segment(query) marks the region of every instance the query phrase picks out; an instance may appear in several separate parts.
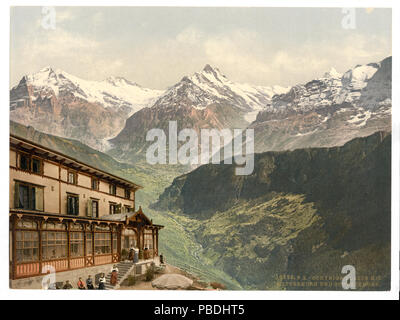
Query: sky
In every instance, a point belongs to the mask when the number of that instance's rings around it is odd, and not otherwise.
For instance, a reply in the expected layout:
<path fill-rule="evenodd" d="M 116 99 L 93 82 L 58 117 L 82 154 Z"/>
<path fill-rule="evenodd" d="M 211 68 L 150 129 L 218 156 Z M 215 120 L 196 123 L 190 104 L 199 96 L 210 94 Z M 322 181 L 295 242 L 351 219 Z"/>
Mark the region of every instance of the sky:
<path fill-rule="evenodd" d="M 173 85 L 185 76 L 201 70 L 207 64 L 216 67 L 232 81 L 267 86 L 275 85 L 288 86 L 306 82 L 321 76 L 333 67 L 339 72 L 343 73 L 355 65 L 380 61 L 391 54 L 391 9 L 357 8 L 353 20 L 348 20 L 348 12 L 344 13 L 342 8 L 226 8 L 144 7 L 54 7 L 54 11 L 39 7 L 12 7 L 11 11 L 10 58 L 10 86 L 17 84 L 24 75 L 34 73 L 47 66 L 60 69 L 79 77 L 90 80 L 102 80 L 110 76 L 121 76 L 148 88 L 165 89 Z M 343 22 L 347 23 L 350 28 L 343 28 Z"/>

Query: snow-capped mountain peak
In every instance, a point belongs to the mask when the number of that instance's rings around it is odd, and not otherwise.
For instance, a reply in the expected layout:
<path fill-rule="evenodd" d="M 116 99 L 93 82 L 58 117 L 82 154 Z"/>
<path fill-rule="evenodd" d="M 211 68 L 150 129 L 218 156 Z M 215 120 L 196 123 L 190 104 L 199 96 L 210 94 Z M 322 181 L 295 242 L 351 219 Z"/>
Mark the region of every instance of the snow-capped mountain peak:
<path fill-rule="evenodd" d="M 228 79 L 222 74 L 218 68 L 210 66 L 208 63 L 203 69 L 201 73 L 200 74 L 205 77 L 211 81 L 217 81 L 221 82 L 228 81 Z"/>
<path fill-rule="evenodd" d="M 380 64 L 374 63 L 363 65 L 358 65 L 352 69 L 349 70 L 344 74 L 342 79 L 343 85 L 352 87 L 355 90 L 360 90 L 366 87 L 368 80 L 371 79 L 374 74 L 379 70 Z"/>
<path fill-rule="evenodd" d="M 371 109 L 379 107 L 384 100 L 387 105 L 388 94 L 385 88 L 387 83 L 390 83 L 391 79 L 384 79 L 370 83 L 370 81 L 380 69 L 383 75 L 389 72 L 383 71 L 382 66 L 387 70 L 387 65 L 391 63 L 391 58 L 388 58 L 379 63 L 372 63 L 361 65 L 357 65 L 342 75 L 333 68 L 324 74 L 321 78 L 312 80 L 304 84 L 299 84 L 291 88 L 288 93 L 276 96 L 272 100 L 271 104 L 266 111 L 268 113 L 306 112 L 329 106 L 347 103 L 359 107 L 367 108 Z"/>
<path fill-rule="evenodd" d="M 34 95 L 45 92 L 47 94 L 54 92 L 55 96 L 66 94 L 71 94 L 76 97 L 92 103 L 98 103 L 107 108 L 111 108 L 115 110 L 123 112 L 128 117 L 142 108 L 151 105 L 164 91 L 144 88 L 133 82 L 122 77 L 117 77 L 113 76 L 101 81 L 95 81 L 82 79 L 59 69 L 55 69 L 48 65 L 35 73 L 25 76 L 21 81 L 32 87 Z M 20 86 L 16 85 L 13 90 Z"/>
<path fill-rule="evenodd" d="M 140 85 L 136 83 L 126 79 L 127 78 L 122 77 L 110 76 L 103 81 L 106 82 L 113 85 L 113 86 L 120 87 L 132 86 L 141 87 Z"/>
<path fill-rule="evenodd" d="M 338 72 L 337 71 L 333 66 L 329 71 L 324 74 L 324 78 L 335 78 L 337 79 L 342 77 L 342 74 Z"/>
<path fill-rule="evenodd" d="M 154 107 L 160 107 L 173 106 L 177 107 L 188 106 L 201 110 L 212 104 L 219 103 L 231 105 L 240 109 L 245 113 L 245 119 L 250 122 L 254 120 L 257 113 L 270 104 L 272 97 L 276 94 L 286 93 L 289 89 L 280 86 L 266 87 L 234 82 L 228 79 L 217 67 L 208 64 L 200 71 L 195 73 L 190 76 L 184 76 L 182 80 L 167 90 L 163 96 L 155 103 Z"/>

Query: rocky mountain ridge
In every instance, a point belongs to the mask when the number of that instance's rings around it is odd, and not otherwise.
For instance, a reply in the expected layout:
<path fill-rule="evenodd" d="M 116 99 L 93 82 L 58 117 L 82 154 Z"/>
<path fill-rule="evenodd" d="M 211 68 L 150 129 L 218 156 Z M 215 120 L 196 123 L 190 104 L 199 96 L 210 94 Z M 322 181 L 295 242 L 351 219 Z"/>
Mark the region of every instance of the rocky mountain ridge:
<path fill-rule="evenodd" d="M 288 93 L 274 96 L 270 105 L 258 114 L 256 119 L 249 127 L 255 129 L 255 152 L 262 152 L 272 150 L 292 150 L 296 148 L 313 147 L 327 147 L 341 145 L 356 137 L 367 136 L 377 131 L 391 131 L 391 119 L 392 59 L 389 57 L 380 62 L 357 66 L 341 75 L 334 70 L 332 70 L 319 79 L 313 80 L 305 84 L 292 87 Z"/>
<path fill-rule="evenodd" d="M 162 212 L 171 212 L 190 229 L 204 249 L 204 255 L 218 267 L 238 281 L 245 288 L 258 289 L 341 290 L 341 282 L 327 288 L 320 284 L 310 287 L 282 282 L 278 275 L 292 275 L 308 281 L 317 276 L 342 278 L 341 270 L 344 265 L 351 265 L 355 267 L 359 276 L 377 276 L 381 281 L 373 288 L 358 278 L 357 290 L 387 290 L 390 285 L 391 171 L 391 134 L 384 132 L 377 132 L 370 136 L 352 140 L 341 147 L 300 149 L 292 151 L 268 152 L 255 155 L 255 172 L 248 176 L 235 176 L 235 165 L 204 165 L 187 174 L 177 177 L 151 207 Z"/>
<path fill-rule="evenodd" d="M 150 104 L 163 92 L 144 88 L 121 77 L 111 77 L 101 81 L 91 81 L 80 79 L 61 70 L 55 70 L 50 67 L 46 67 L 36 73 L 23 77 L 19 83 L 10 90 L 10 119 L 25 125 L 31 125 L 41 131 L 65 137 L 77 139 L 99 150 L 105 150 L 107 146 L 107 140 L 118 134 L 128 117 L 138 110 Z"/>

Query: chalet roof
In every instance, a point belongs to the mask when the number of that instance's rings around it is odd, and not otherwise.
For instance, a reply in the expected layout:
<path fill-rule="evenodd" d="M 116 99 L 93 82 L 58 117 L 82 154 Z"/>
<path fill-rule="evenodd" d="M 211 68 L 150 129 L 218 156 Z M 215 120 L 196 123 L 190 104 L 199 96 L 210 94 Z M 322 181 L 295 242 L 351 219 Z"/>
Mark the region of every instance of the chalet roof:
<path fill-rule="evenodd" d="M 131 222 L 129 221 L 135 222 L 137 217 L 141 217 L 146 223 L 147 225 L 151 225 L 160 228 L 164 227 L 160 225 L 153 224 L 152 220 L 147 217 L 143 212 L 141 207 L 139 207 L 139 210 L 135 212 L 123 213 L 119 214 L 107 215 L 101 217 L 101 219 L 110 221 L 127 222 Z"/>
<path fill-rule="evenodd" d="M 70 167 L 76 170 L 82 171 L 97 176 L 98 178 L 105 179 L 114 183 L 122 185 L 122 186 L 132 188 L 137 190 L 143 188 L 143 187 L 130 181 L 123 178 L 107 172 L 88 164 L 64 154 L 44 146 L 37 143 L 15 135 L 10 134 L 10 145 L 15 147 L 21 149 L 34 153 L 39 156 L 49 159 L 49 160 L 61 163 L 66 166 Z"/>

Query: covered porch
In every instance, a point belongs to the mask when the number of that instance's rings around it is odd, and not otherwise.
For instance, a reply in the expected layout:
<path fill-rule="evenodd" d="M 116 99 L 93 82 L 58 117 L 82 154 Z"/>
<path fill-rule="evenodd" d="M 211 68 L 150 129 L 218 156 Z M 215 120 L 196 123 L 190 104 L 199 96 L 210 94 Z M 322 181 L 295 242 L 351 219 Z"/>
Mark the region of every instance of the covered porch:
<path fill-rule="evenodd" d="M 61 215 L 23 210 L 10 209 L 10 267 L 11 279 L 18 279 L 39 276 L 49 273 L 73 270 L 116 263 L 121 261 L 125 244 L 133 245 L 139 249 L 139 261 L 153 259 L 158 256 L 158 239 L 159 231 L 163 226 L 155 225 L 144 214 L 141 208 L 135 212 L 103 216 L 99 218 L 92 218 L 80 216 Z M 127 239 L 133 242 L 123 242 Z"/>
<path fill-rule="evenodd" d="M 154 224 L 143 212 L 140 206 L 139 210 L 135 212 L 116 214 L 103 217 L 103 219 L 115 222 L 122 222 L 121 233 L 121 260 L 128 260 L 129 252 L 132 248 L 139 250 L 139 261 L 149 260 L 158 257 L 159 253 L 158 245 L 159 241 L 159 230 L 163 228 L 163 226 Z"/>

